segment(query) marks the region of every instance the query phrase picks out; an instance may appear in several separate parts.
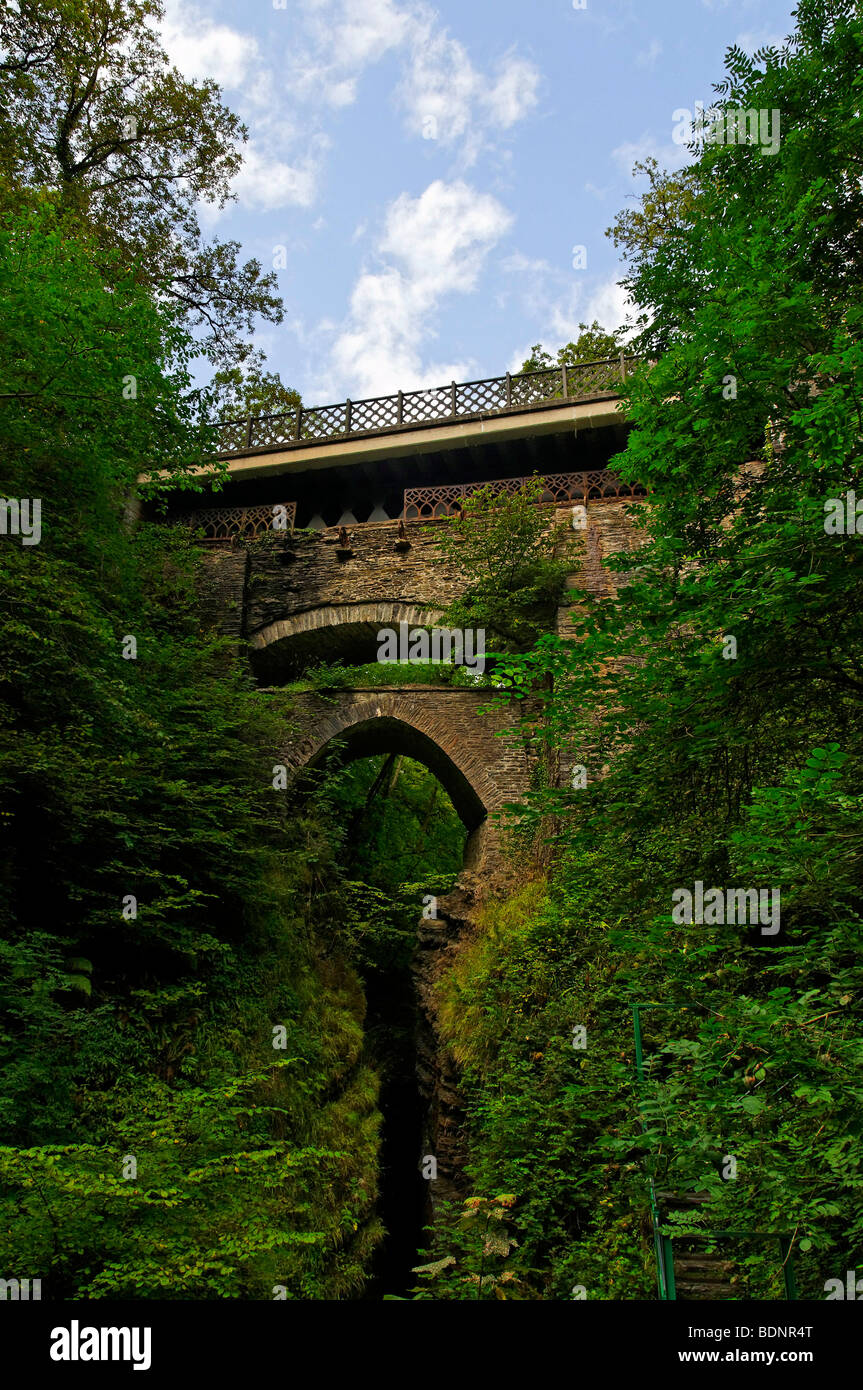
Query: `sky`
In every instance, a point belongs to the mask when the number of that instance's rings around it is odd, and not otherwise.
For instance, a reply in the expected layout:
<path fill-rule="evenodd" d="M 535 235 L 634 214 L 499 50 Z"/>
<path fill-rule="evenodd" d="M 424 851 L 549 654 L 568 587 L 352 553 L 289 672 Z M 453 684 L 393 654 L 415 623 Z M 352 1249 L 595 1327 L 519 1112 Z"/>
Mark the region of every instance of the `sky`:
<path fill-rule="evenodd" d="M 366 0 L 168 0 L 162 34 L 170 57 L 187 78 L 214 78 L 250 131 L 243 168 L 234 181 L 237 202 L 199 208 L 204 234 L 240 241 L 244 253 L 276 271 L 286 313 L 281 326 L 260 322 L 254 340 L 273 369 L 312 406 L 516 371 L 535 342 L 554 350 L 595 319 L 611 330 L 633 313 L 619 282 L 625 270 L 606 230 L 644 183 L 632 177 L 633 162 L 653 154 L 665 168 L 679 167 L 690 156 L 674 139 L 675 112 L 710 104 L 730 44 L 752 51 L 792 32 L 791 0 Z"/>

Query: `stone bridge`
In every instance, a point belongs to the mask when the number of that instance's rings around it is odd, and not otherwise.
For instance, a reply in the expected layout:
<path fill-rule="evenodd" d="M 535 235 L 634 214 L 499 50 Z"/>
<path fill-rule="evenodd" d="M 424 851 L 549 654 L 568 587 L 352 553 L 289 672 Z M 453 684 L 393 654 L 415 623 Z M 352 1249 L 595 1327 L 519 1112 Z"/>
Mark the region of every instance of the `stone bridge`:
<path fill-rule="evenodd" d="M 266 686 L 285 682 L 316 662 L 359 664 L 377 659 L 377 632 L 403 621 L 415 626 L 430 623 L 463 591 L 470 578 L 443 555 L 436 534 L 445 521 L 406 524 L 402 541 L 397 522 L 364 524 L 351 529 L 347 547 L 340 547 L 336 530 L 290 534 L 269 533 L 263 541 L 210 547 L 201 601 L 205 623 L 235 637 L 245 647 L 258 680 Z M 572 508 L 555 508 L 548 521 L 567 531 L 572 559 L 570 582 L 597 596 L 614 593 L 614 576 L 602 567 L 604 557 L 636 545 L 637 534 L 627 513 L 633 502 L 622 498 L 589 502 L 586 530 L 571 530 Z M 563 594 L 556 627 L 565 636 L 571 605 Z"/>
<path fill-rule="evenodd" d="M 272 694 L 317 663 L 357 665 L 376 661 L 380 629 L 432 625 L 470 580 L 440 549 L 438 523 L 372 523 L 352 528 L 347 543 L 340 543 L 337 531 L 273 533 L 250 543 L 212 545 L 206 556 L 202 596 L 205 624 L 233 636 L 250 662 L 259 685 Z M 517 721 L 516 713 L 478 714 L 489 701 L 489 690 L 439 685 L 412 685 L 290 694 L 301 730 L 280 760 L 296 769 L 329 766 L 337 746 L 348 760 L 388 752 L 402 752 L 430 767 L 447 790 L 468 834 L 467 861 L 473 866 L 499 850 L 498 816 L 506 803 L 518 801 L 529 787 L 533 754 L 520 738 L 504 740 L 501 730 Z M 573 567 L 570 580 L 596 596 L 614 593 L 613 576 L 603 566 L 603 556 L 632 547 L 638 537 L 626 510 L 632 501 L 616 498 L 589 502 L 586 529 L 573 531 L 571 508 L 557 508 L 548 520 L 566 529 Z M 556 628 L 565 637 L 570 627 L 571 603 L 561 601 Z"/>
<path fill-rule="evenodd" d="M 500 819 L 506 805 L 519 802 L 529 787 L 536 754 L 517 732 L 521 709 L 479 712 L 488 705 L 491 691 L 440 685 L 410 686 L 290 693 L 290 720 L 297 729 L 281 752 L 281 761 L 297 770 L 314 770 L 379 754 L 400 753 L 422 763 L 433 772 L 447 792 L 467 832 L 465 867 L 474 868 L 499 857 L 503 827 Z"/>

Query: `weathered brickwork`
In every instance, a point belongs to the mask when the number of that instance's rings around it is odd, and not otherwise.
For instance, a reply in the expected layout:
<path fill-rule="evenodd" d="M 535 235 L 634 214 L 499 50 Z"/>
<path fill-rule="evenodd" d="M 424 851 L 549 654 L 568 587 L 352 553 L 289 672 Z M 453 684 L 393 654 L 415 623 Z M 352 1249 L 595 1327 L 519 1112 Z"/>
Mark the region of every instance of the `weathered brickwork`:
<path fill-rule="evenodd" d="M 632 519 L 632 510 L 645 504 L 614 500 L 605 502 L 591 502 L 587 508 L 587 528 L 578 530 L 572 529 L 572 513 L 558 512 L 558 520 L 563 521 L 571 532 L 575 563 L 568 577 L 568 585 L 581 588 L 594 597 L 613 597 L 617 595 L 619 576 L 603 568 L 603 559 L 621 551 L 631 551 L 639 544 L 639 532 Z M 572 636 L 573 627 L 570 617 L 573 605 L 564 603 L 558 611 L 557 631 L 562 637 Z"/>
<path fill-rule="evenodd" d="M 409 523 L 400 537 L 398 522 L 353 527 L 345 543 L 335 532 L 274 536 L 246 547 L 214 547 L 207 557 L 202 592 L 203 621 L 243 640 L 261 685 L 278 685 L 312 663 L 342 659 L 349 664 L 375 659 L 377 634 L 382 627 L 430 625 L 465 586 L 465 574 L 442 554 L 433 525 Z M 427 764 L 441 779 L 470 833 L 469 862 L 478 864 L 483 854 L 498 854 L 499 838 L 490 818 L 508 801 L 517 801 L 528 787 L 531 769 L 524 748 L 497 736 L 512 716 L 479 716 L 478 709 L 488 701 L 487 693 L 464 688 L 412 686 L 335 692 L 325 698 L 313 693 L 295 697 L 303 733 L 284 753 L 284 762 L 297 768 L 320 762 L 335 738 L 346 742 L 350 758 L 399 750 Z M 588 503 L 586 529 L 573 529 L 571 508 L 558 508 L 549 522 L 561 528 L 573 564 L 569 582 L 598 597 L 616 594 L 615 577 L 603 568 L 603 557 L 638 544 L 638 532 L 628 514 L 629 502 L 610 500 Z M 560 604 L 556 628 L 563 637 L 572 633 L 571 603 Z"/>
<path fill-rule="evenodd" d="M 279 656 L 288 658 L 295 647 L 298 665 L 331 657 L 337 643 L 358 649 L 362 638 L 373 637 L 380 626 L 405 621 L 412 625 L 433 621 L 462 591 L 466 580 L 458 567 L 444 558 L 435 535 L 436 525 L 407 523 L 405 541 L 400 540 L 397 522 L 353 527 L 347 547 L 340 547 L 335 531 L 279 538 L 276 543 L 235 549 L 214 547 L 206 558 L 211 595 L 204 605 L 205 619 L 232 633 L 242 631 L 253 653 L 261 656 L 274 647 L 270 661 L 262 661 L 262 674 L 271 676 Z M 611 500 L 587 505 L 587 530 L 573 530 L 571 510 L 557 508 L 552 521 L 564 528 L 576 561 L 569 580 L 598 597 L 615 593 L 615 577 L 602 568 L 603 557 L 635 546 L 638 537 L 629 515 L 630 502 Z M 568 607 L 562 605 L 557 629 L 566 636 Z"/>
<path fill-rule="evenodd" d="M 277 548 L 253 547 L 246 619 L 247 636 L 259 634 L 281 618 L 321 607 L 335 608 L 388 601 L 426 609 L 440 610 L 457 597 L 463 587 L 463 579 L 454 567 L 445 563 L 435 536 L 426 534 L 422 525 L 407 523 L 407 548 L 400 548 L 397 523 L 378 523 L 350 528 L 348 555 L 339 547 L 336 532 L 298 534 Z"/>
<path fill-rule="evenodd" d="M 207 553 L 199 586 L 199 610 L 203 627 L 240 640 L 244 631 L 245 616 L 244 609 L 248 554 L 244 548 L 214 547 Z"/>
<path fill-rule="evenodd" d="M 522 709 L 478 713 L 488 702 L 489 692 L 444 686 L 408 686 L 332 692 L 324 695 L 309 691 L 291 695 L 291 718 L 299 731 L 282 751 L 282 762 L 297 769 L 317 766 L 338 740 L 348 760 L 384 752 L 400 752 L 426 764 L 439 777 L 469 833 L 466 863 L 475 866 L 500 854 L 501 828 L 496 819 L 507 803 L 518 802 L 529 788 L 532 768 L 532 752 L 519 737 L 506 737 L 503 732 L 518 721 Z"/>

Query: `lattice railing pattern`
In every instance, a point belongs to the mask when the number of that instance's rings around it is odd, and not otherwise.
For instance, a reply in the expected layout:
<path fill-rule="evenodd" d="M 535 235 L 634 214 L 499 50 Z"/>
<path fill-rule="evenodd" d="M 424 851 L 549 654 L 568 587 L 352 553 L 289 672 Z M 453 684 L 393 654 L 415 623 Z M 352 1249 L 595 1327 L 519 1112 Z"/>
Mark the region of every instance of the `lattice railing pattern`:
<path fill-rule="evenodd" d="M 265 504 L 246 508 L 233 507 L 202 509 L 177 516 L 177 523 L 204 530 L 204 540 L 212 542 L 255 538 L 270 530 L 293 532 L 296 516 L 296 502 L 279 504 Z"/>
<path fill-rule="evenodd" d="M 286 435 L 292 435 L 296 429 L 297 411 L 292 411 L 252 418 L 251 424 L 252 427 L 248 447 L 261 447 L 282 442 Z"/>
<path fill-rule="evenodd" d="M 220 422 L 215 427 L 219 455 L 275 445 L 290 447 L 312 442 L 477 417 L 530 407 L 556 400 L 582 400 L 619 392 L 621 381 L 635 369 L 641 358 L 621 356 L 568 366 L 439 387 L 318 407 L 303 407 L 282 413 Z"/>
<path fill-rule="evenodd" d="M 603 469 L 547 475 L 541 479 L 544 487 L 539 502 L 560 505 L 612 498 L 637 498 L 646 496 L 646 490 L 640 484 L 627 484 L 612 470 Z M 482 483 L 454 484 L 411 488 L 404 491 L 404 519 L 409 520 L 428 520 L 455 514 L 466 497 L 486 486 L 498 494 L 513 494 L 536 478 L 518 477 Z"/>

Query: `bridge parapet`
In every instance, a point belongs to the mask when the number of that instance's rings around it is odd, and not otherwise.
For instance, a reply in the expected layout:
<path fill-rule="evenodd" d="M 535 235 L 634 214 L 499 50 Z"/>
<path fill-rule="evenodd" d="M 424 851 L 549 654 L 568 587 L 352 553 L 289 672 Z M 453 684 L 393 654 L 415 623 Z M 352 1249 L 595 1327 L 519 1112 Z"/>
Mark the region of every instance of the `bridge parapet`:
<path fill-rule="evenodd" d="M 222 458 L 263 447 L 300 447 L 311 442 L 346 439 L 393 430 L 424 428 L 431 424 L 473 420 L 568 401 L 584 401 L 619 395 L 622 384 L 642 359 L 622 353 L 618 357 L 541 370 L 405 392 L 385 396 L 257 416 L 225 420 L 217 423 L 215 452 Z"/>

